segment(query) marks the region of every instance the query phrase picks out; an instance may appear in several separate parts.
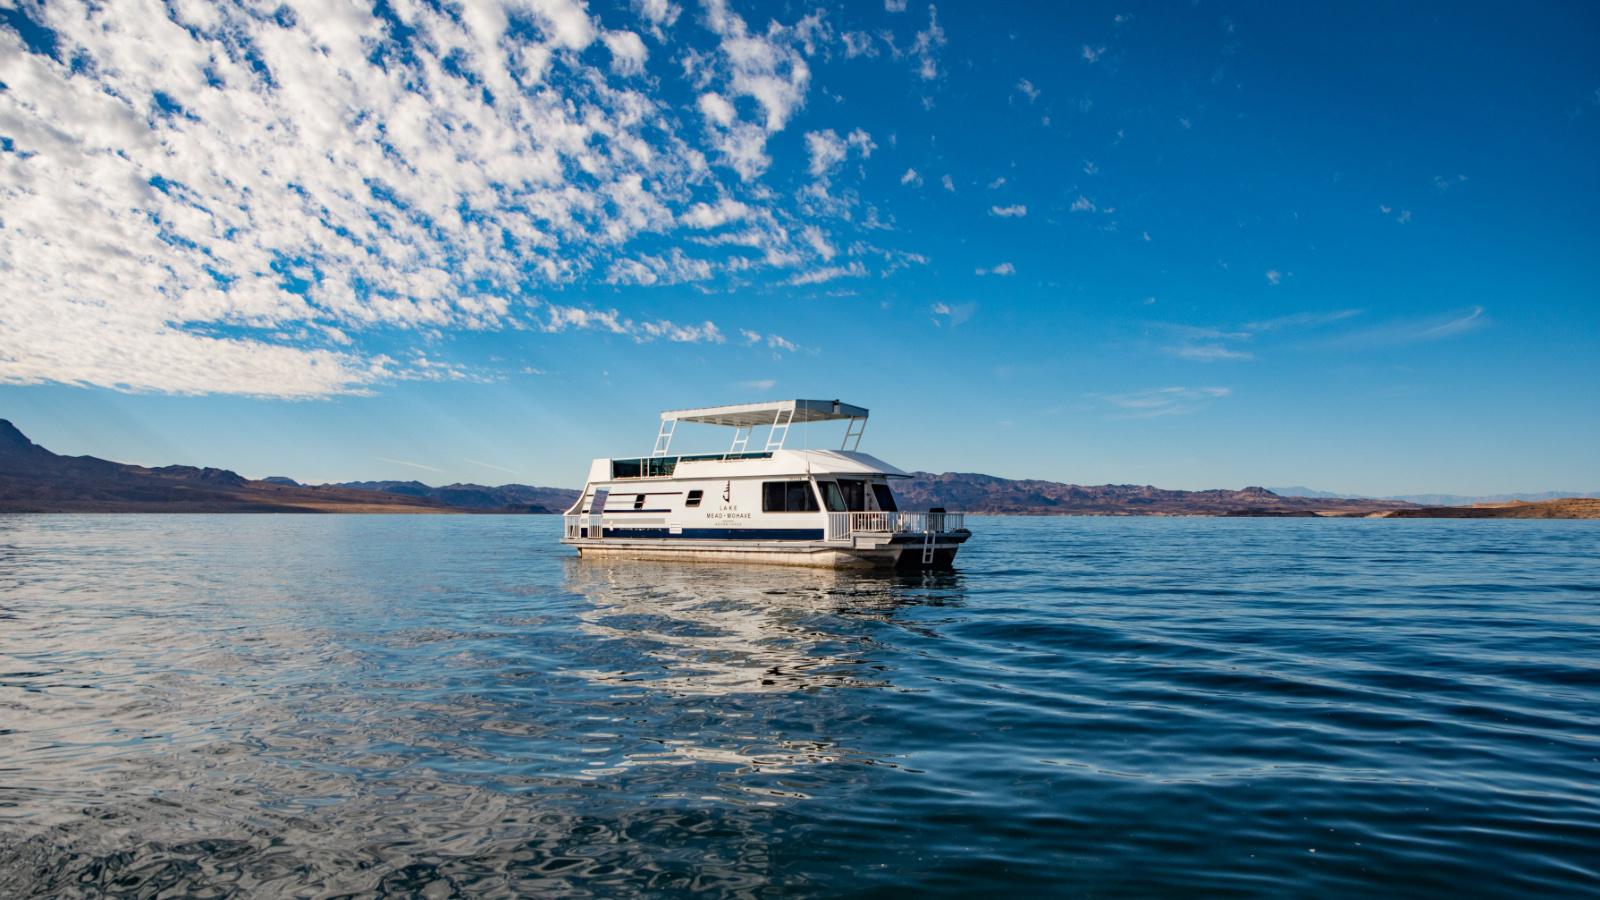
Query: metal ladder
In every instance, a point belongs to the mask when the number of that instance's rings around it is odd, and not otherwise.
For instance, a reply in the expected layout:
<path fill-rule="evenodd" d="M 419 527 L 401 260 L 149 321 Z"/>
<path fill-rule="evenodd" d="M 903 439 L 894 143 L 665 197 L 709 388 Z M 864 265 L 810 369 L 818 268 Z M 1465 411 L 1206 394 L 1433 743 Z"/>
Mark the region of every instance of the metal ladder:
<path fill-rule="evenodd" d="M 660 457 L 666 455 L 670 446 L 677 422 L 676 418 L 662 421 L 652 454 L 653 457 Z"/>
<path fill-rule="evenodd" d="M 858 451 L 860 442 L 864 433 L 867 420 L 863 418 L 851 418 L 847 424 L 847 428 L 840 450 Z"/>
<path fill-rule="evenodd" d="M 773 423 L 769 432 L 765 450 L 769 452 L 782 449 L 785 441 L 787 432 L 792 422 L 794 415 L 793 408 L 785 410 L 780 410 L 775 414 Z"/>
<path fill-rule="evenodd" d="M 922 551 L 922 563 L 924 566 L 931 565 L 933 561 L 935 552 L 934 533 L 930 530 L 924 532 L 924 541 Z"/>

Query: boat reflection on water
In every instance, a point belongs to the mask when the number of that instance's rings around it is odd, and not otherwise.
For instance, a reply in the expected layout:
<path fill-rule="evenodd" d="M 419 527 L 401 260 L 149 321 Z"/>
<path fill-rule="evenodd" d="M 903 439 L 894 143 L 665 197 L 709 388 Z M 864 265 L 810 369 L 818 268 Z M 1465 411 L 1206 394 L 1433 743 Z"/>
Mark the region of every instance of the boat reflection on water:
<path fill-rule="evenodd" d="M 640 666 L 582 673 L 594 681 L 637 686 L 684 695 L 721 695 L 835 688 L 888 687 L 892 673 L 871 655 L 884 639 L 883 628 L 909 628 L 896 620 L 896 612 L 908 606 L 959 606 L 965 599 L 962 576 L 953 572 L 906 573 L 837 571 L 791 567 L 728 566 L 573 559 L 566 567 L 565 588 L 587 601 L 588 608 L 579 614 L 581 631 L 592 637 L 625 644 L 640 653 Z"/>
<path fill-rule="evenodd" d="M 635 712 L 626 719 L 664 724 L 647 749 L 633 748 L 622 761 L 583 771 L 582 777 L 607 779 L 660 767 L 712 766 L 689 782 L 701 785 L 690 792 L 701 799 L 742 797 L 768 803 L 808 799 L 814 777 L 795 779 L 795 773 L 832 762 L 897 769 L 895 749 L 876 746 L 868 723 L 879 703 L 871 698 L 876 690 L 898 690 L 892 658 L 903 651 L 902 642 L 925 637 L 901 613 L 911 606 L 959 606 L 965 598 L 959 573 L 903 574 L 760 566 L 727 566 L 574 559 L 566 567 L 565 588 L 580 599 L 576 628 L 590 641 L 586 661 L 600 664 L 565 672 L 613 692 L 613 700 Z M 867 768 L 856 768 L 845 780 L 867 779 Z"/>

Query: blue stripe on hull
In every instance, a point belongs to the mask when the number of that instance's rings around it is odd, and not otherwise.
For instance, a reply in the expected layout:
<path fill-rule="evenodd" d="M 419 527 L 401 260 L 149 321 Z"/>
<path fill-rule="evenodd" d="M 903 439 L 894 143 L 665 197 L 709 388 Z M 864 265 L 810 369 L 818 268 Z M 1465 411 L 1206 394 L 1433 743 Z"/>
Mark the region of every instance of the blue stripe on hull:
<path fill-rule="evenodd" d="M 733 529 L 710 528 L 706 529 L 685 528 L 679 533 L 672 533 L 667 528 L 604 528 L 602 534 L 606 538 L 719 540 L 772 540 L 821 541 L 824 536 L 823 529 L 757 529 L 753 528 Z M 584 528 L 581 535 L 587 538 L 589 529 Z"/>

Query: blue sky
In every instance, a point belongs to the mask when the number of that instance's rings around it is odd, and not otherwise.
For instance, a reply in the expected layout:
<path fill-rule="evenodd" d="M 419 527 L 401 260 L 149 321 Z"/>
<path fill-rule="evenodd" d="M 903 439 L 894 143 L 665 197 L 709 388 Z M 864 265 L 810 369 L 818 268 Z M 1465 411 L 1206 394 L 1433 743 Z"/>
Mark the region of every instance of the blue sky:
<path fill-rule="evenodd" d="M 589 457 L 649 452 L 658 409 L 778 397 L 839 397 L 875 411 L 864 447 L 906 468 L 1190 488 L 1291 484 L 1358 493 L 1598 490 L 1600 467 L 1600 12 L 1591 4 L 1506 6 L 1073 3 L 1047 12 L 1032 3 L 777 4 L 544 0 L 475 4 L 0 3 L 0 414 L 52 449 L 138 462 L 210 464 L 313 481 L 379 478 L 576 485 Z"/>

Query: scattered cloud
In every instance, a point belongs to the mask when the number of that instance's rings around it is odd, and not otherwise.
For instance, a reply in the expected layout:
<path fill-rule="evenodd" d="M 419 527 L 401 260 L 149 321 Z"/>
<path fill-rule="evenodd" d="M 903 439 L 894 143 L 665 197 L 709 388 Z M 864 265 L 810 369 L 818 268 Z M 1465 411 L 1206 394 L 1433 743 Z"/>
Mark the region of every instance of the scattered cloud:
<path fill-rule="evenodd" d="M 938 24 L 936 6 L 929 4 L 929 23 L 926 29 L 917 33 L 909 53 L 918 59 L 918 73 L 923 80 L 934 80 L 940 75 L 937 54 L 947 43 L 947 37 L 942 27 Z"/>
<path fill-rule="evenodd" d="M 490 463 L 469 458 L 464 460 L 469 464 L 515 476 L 522 474 L 518 470 Z"/>
<path fill-rule="evenodd" d="M 977 309 L 977 304 L 972 302 L 954 305 L 939 302 L 932 305 L 931 310 L 934 316 L 933 323 L 936 327 L 947 323 L 951 327 L 959 326 L 970 319 L 975 313 Z"/>
<path fill-rule="evenodd" d="M 955 192 L 956 188 L 952 176 L 948 174 L 946 174 L 941 177 L 941 183 L 944 189 L 948 192 Z"/>
<path fill-rule="evenodd" d="M 1170 349 L 1171 354 L 1179 358 L 1200 362 L 1239 361 L 1253 359 L 1253 354 L 1247 351 L 1232 349 L 1220 344 L 1213 343 L 1209 344 L 1185 344 Z"/>
<path fill-rule="evenodd" d="M 601 331 L 629 337 L 637 343 L 647 343 L 658 339 L 683 343 L 723 343 L 725 339 L 716 325 L 709 321 L 696 325 L 680 325 L 668 320 L 638 321 L 620 315 L 616 309 L 600 310 L 551 304 L 546 306 L 547 318 L 541 327 L 544 332 L 556 333 L 568 330 L 582 330 Z"/>
<path fill-rule="evenodd" d="M 1265 278 L 1269 285 L 1276 286 L 1280 284 L 1283 278 L 1283 274 L 1275 269 L 1270 269 L 1265 274 Z"/>
<path fill-rule="evenodd" d="M 755 379 L 737 382 L 736 386 L 745 390 L 765 392 L 774 388 L 778 382 L 774 379 Z"/>
<path fill-rule="evenodd" d="M 812 176 L 818 178 L 828 178 L 853 152 L 861 159 L 869 158 L 876 146 L 867 132 L 858 128 L 842 138 L 832 129 L 806 133 L 805 138 L 810 160 L 809 171 Z"/>
<path fill-rule="evenodd" d="M 1102 46 L 1096 47 L 1087 44 L 1083 44 L 1081 53 L 1082 59 L 1091 64 L 1097 62 L 1106 51 L 1106 47 Z"/>
<path fill-rule="evenodd" d="M 1399 319 L 1339 335 L 1326 342 L 1326 346 L 1342 349 L 1364 350 L 1438 341 L 1460 336 L 1479 330 L 1489 323 L 1485 307 L 1476 305 L 1465 309 L 1433 316 Z"/>
<path fill-rule="evenodd" d="M 1083 195 L 1079 195 L 1070 206 L 1070 211 L 1075 212 L 1092 212 L 1096 210 L 1096 206 L 1093 202 Z"/>
<path fill-rule="evenodd" d="M 407 467 L 437 473 L 443 473 L 442 469 L 432 466 L 402 459 L 385 457 L 377 457 L 378 461 Z"/>
<path fill-rule="evenodd" d="M 987 188 L 991 190 L 997 189 L 1003 186 L 1007 183 L 1007 178 L 1003 176 L 999 176 L 988 183 Z"/>
<path fill-rule="evenodd" d="M 1030 104 L 1034 103 L 1040 95 L 1040 91 L 1036 88 L 1030 80 L 1023 78 L 1018 81 L 1015 90 L 1025 96 Z"/>
<path fill-rule="evenodd" d="M 990 210 L 991 215 L 999 217 L 1008 218 L 1025 217 L 1027 214 L 1027 206 L 1020 204 L 1004 206 L 992 206 Z"/>
<path fill-rule="evenodd" d="M 922 176 L 913 168 L 908 168 L 904 174 L 900 177 L 900 184 L 918 187 L 922 186 L 923 182 Z"/>
<path fill-rule="evenodd" d="M 792 286 L 803 286 L 823 283 L 844 277 L 861 277 L 867 274 L 865 267 L 860 261 L 852 261 L 848 265 L 840 266 L 829 266 L 813 269 L 798 273 L 789 279 L 787 283 Z"/>
<path fill-rule="evenodd" d="M 1092 395 L 1122 412 L 1114 418 L 1139 419 L 1188 414 L 1202 410 L 1212 405 L 1215 401 L 1230 395 L 1231 389 L 1224 387 L 1163 387 L 1110 395 Z"/>
<path fill-rule="evenodd" d="M 534 300 L 541 290 L 576 285 L 671 285 L 767 267 L 781 281 L 805 258 L 804 227 L 851 229 L 848 206 L 795 210 L 760 181 L 771 165 L 767 143 L 791 124 L 812 86 L 809 58 L 830 39 L 821 15 L 751 27 L 722 0 L 706 0 L 703 15 L 686 18 L 671 0 L 631 0 L 631 12 L 565 0 L 530 0 L 509 13 L 499 5 L 398 3 L 303 12 L 228 3 L 165 3 L 144 7 L 62 0 L 19 11 L 69 55 L 33 51 L 13 27 L 0 28 L 0 200 L 5 287 L 0 293 L 0 383 L 60 382 L 125 390 L 305 398 L 365 392 L 396 379 L 451 377 L 449 364 L 396 352 L 401 361 L 362 348 L 368 333 L 412 336 L 419 342 L 460 331 L 597 329 L 641 340 L 721 341 L 714 324 L 684 325 Z M 859 128 L 813 154 L 810 167 L 832 173 L 835 142 L 864 160 L 873 146 Z M 699 49 L 655 48 L 690 18 L 709 43 Z M 946 39 L 931 10 L 917 58 L 930 66 Z M 678 95 L 693 97 L 694 117 L 677 116 Z M 687 231 L 680 247 L 664 251 L 659 238 Z M 867 274 L 857 262 L 841 274 Z"/>
<path fill-rule="evenodd" d="M 1015 266 L 1010 262 L 1003 262 L 988 268 L 979 267 L 975 271 L 976 274 L 982 276 L 986 275 L 1007 276 L 1012 276 L 1015 272 Z"/>
<path fill-rule="evenodd" d="M 886 11 L 893 13 L 904 12 L 907 8 L 907 0 L 884 0 L 884 7 Z"/>

